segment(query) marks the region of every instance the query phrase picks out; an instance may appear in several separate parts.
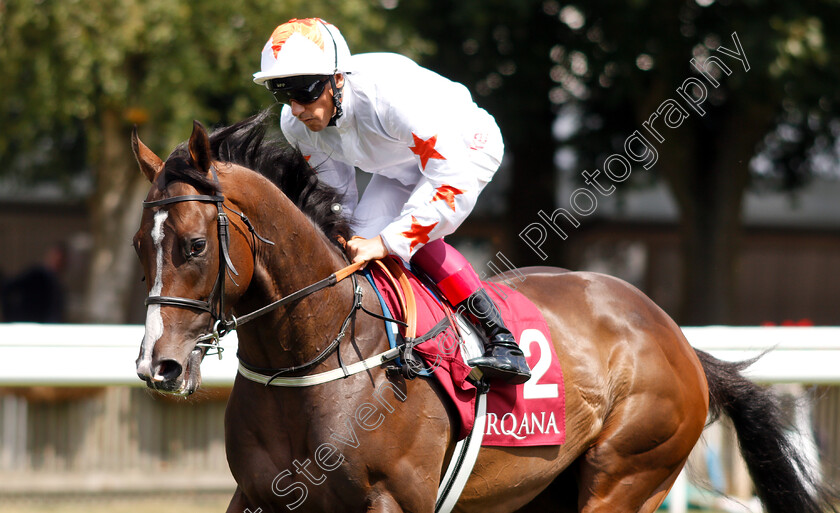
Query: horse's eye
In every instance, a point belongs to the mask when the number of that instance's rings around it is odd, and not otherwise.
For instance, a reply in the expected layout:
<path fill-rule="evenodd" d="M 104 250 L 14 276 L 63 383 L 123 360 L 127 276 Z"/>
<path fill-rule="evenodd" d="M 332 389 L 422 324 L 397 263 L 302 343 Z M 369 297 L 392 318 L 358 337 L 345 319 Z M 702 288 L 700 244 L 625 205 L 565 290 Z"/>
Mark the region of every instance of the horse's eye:
<path fill-rule="evenodd" d="M 199 256 L 206 248 L 206 241 L 203 239 L 196 239 L 191 241 L 190 248 L 190 256 L 193 257 Z"/>

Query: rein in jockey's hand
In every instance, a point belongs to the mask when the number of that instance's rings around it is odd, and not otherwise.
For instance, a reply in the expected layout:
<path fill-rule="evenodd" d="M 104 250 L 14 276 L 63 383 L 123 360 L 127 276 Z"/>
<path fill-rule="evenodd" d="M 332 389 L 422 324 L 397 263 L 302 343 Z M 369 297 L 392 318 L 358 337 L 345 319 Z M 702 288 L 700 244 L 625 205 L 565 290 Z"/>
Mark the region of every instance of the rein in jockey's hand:
<path fill-rule="evenodd" d="M 366 239 L 361 237 L 352 237 L 346 244 L 346 251 L 352 263 L 356 263 L 362 261 L 369 261 L 383 258 L 389 254 L 389 252 L 380 235 L 370 239 Z"/>

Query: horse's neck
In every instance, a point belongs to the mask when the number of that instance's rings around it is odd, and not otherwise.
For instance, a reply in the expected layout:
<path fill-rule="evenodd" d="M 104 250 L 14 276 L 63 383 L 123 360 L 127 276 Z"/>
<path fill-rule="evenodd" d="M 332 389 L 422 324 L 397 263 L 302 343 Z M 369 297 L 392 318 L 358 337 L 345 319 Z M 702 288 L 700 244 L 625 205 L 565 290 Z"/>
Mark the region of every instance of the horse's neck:
<path fill-rule="evenodd" d="M 271 245 L 256 241 L 254 275 L 247 291 L 236 308 L 238 314 L 244 314 L 273 302 L 324 278 L 346 265 L 342 256 L 310 219 L 285 196 L 261 177 L 248 176 L 254 183 L 239 188 L 245 191 L 259 191 L 258 194 L 243 194 L 235 200 L 245 212 L 260 235 L 275 243 Z M 260 367 L 284 367 L 295 366 L 310 360 L 323 348 L 326 335 L 338 330 L 341 321 L 353 303 L 351 280 L 346 284 L 338 284 L 291 303 L 255 320 L 240 330 L 240 352 L 243 359 Z"/>

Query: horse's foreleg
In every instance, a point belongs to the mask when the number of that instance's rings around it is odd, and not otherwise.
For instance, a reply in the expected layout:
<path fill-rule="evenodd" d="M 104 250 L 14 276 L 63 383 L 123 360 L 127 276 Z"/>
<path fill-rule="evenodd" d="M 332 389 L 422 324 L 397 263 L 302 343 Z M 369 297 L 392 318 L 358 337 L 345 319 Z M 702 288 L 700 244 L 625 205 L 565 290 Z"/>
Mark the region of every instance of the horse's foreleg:
<path fill-rule="evenodd" d="M 261 509 L 250 504 L 239 486 L 237 487 L 226 511 L 226 513 L 256 513 Z"/>
<path fill-rule="evenodd" d="M 391 494 L 378 494 L 369 504 L 366 511 L 370 513 L 402 513 L 403 510 Z"/>

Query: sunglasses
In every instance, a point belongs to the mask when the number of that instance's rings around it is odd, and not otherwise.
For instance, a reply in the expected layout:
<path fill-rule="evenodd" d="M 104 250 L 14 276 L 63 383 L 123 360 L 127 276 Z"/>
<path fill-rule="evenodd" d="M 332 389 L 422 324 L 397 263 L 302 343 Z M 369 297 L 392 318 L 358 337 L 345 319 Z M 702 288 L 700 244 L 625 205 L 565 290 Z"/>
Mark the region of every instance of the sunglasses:
<path fill-rule="evenodd" d="M 329 82 L 329 76 L 315 75 L 309 75 L 272 79 L 267 81 L 266 86 L 272 93 L 278 103 L 289 105 L 293 101 L 303 105 L 307 105 L 313 103 L 322 95 L 327 83 Z"/>

